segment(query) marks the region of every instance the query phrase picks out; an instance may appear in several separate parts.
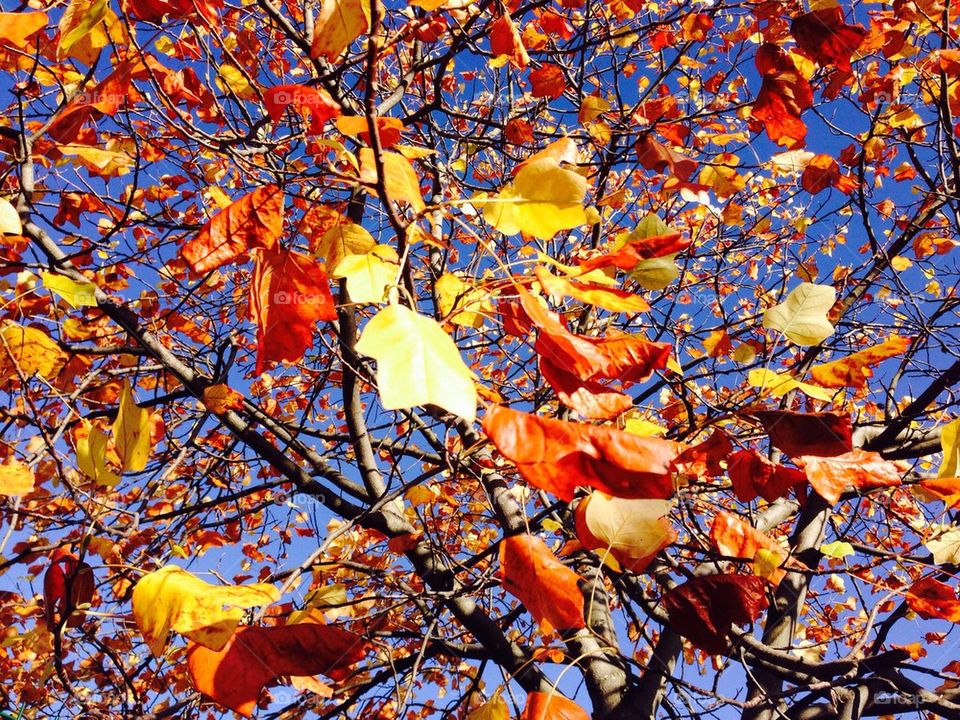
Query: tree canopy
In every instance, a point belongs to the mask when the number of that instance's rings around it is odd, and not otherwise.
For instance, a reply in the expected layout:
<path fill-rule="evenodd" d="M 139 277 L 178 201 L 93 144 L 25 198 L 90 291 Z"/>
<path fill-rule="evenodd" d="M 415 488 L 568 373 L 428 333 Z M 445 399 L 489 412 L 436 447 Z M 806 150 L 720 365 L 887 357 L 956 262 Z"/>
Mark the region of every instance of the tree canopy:
<path fill-rule="evenodd" d="M 30 0 L 0 11 L 0 423 L 0 622 L 0 718 L 158 718 L 215 717 L 482 720 L 641 720 L 658 717 L 818 720 L 918 713 L 960 718 L 960 661 L 956 657 L 960 555 L 959 271 L 960 65 L 957 4 L 946 0 L 881 0 L 851 6 L 827 0 L 509 0 Z"/>

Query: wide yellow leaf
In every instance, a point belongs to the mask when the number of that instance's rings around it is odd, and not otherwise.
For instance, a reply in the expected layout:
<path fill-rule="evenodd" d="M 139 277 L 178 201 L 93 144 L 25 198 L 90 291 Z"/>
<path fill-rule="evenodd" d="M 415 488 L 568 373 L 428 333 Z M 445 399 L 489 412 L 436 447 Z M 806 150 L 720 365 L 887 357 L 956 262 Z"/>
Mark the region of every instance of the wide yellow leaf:
<path fill-rule="evenodd" d="M 485 317 L 490 317 L 494 311 L 493 307 L 489 300 L 489 294 L 478 289 L 452 273 L 447 272 L 437 279 L 435 286 L 441 314 L 452 323 L 476 328 L 480 328 L 483 324 Z"/>
<path fill-rule="evenodd" d="M 940 441 L 943 453 L 943 458 L 938 473 L 938 477 L 957 477 L 960 466 L 960 419 L 957 419 L 942 428 Z"/>
<path fill-rule="evenodd" d="M 85 37 L 89 36 L 93 30 L 105 17 L 109 5 L 107 0 L 71 0 L 59 23 L 60 38 L 57 50 L 57 57 L 61 59 L 69 55 L 73 47 Z"/>
<path fill-rule="evenodd" d="M 356 347 L 357 352 L 375 358 L 377 362 L 377 382 L 383 406 L 389 410 L 404 409 L 427 404 L 436 405 L 471 422 L 475 420 L 477 395 L 472 376 L 452 339 L 435 320 L 418 314 L 399 304 L 393 304 L 382 310 L 368 322 Z"/>
<path fill-rule="evenodd" d="M 46 26 L 48 18 L 45 12 L 0 12 L 0 46 L 9 45 L 18 48 L 24 48 L 27 44 L 27 40 L 40 29 Z"/>
<path fill-rule="evenodd" d="M 0 198 L 0 234 L 18 235 L 22 235 L 22 227 L 20 219 L 15 207 L 6 199 Z"/>
<path fill-rule="evenodd" d="M 748 382 L 751 386 L 760 388 L 774 397 L 782 397 L 792 391 L 797 390 L 812 398 L 827 402 L 832 400 L 833 395 L 829 390 L 799 381 L 786 374 L 780 374 L 765 368 L 757 368 L 750 371 L 748 375 Z"/>
<path fill-rule="evenodd" d="M 343 258 L 349 255 L 364 255 L 376 246 L 376 241 L 368 231 L 360 225 L 351 222 L 336 225 L 325 232 L 320 240 L 316 249 L 317 255 L 325 259 L 327 267 L 332 269 L 336 267 Z"/>
<path fill-rule="evenodd" d="M 140 471 L 145 468 L 151 452 L 150 415 L 148 410 L 138 407 L 134 402 L 129 381 L 124 381 L 121 393 L 118 414 L 112 427 L 114 443 L 123 471 Z"/>
<path fill-rule="evenodd" d="M 399 257 L 394 249 L 386 245 L 377 245 L 367 253 L 360 255 L 347 255 L 341 259 L 332 273 L 334 278 L 346 278 L 347 290 L 352 302 L 367 304 L 384 303 L 388 301 L 387 294 L 388 288 L 396 283 L 399 269 Z"/>
<path fill-rule="evenodd" d="M 10 496 L 24 496 L 33 490 L 35 483 L 35 477 L 30 467 L 16 459 L 12 458 L 0 465 L 0 494 Z"/>
<path fill-rule="evenodd" d="M 960 527 L 953 525 L 940 527 L 936 530 L 930 539 L 925 542 L 925 547 L 932 553 L 934 562 L 938 565 L 949 564 L 960 564 Z"/>
<path fill-rule="evenodd" d="M 543 155 L 527 161 L 517 173 L 513 181 L 492 198 L 475 198 L 474 202 L 484 205 L 484 219 L 503 234 L 514 235 L 521 231 L 542 239 L 550 239 L 558 232 L 587 224 L 591 221 L 583 206 L 587 188 L 587 181 L 582 175 L 561 165 L 558 159 L 549 155 Z"/>
<path fill-rule="evenodd" d="M 89 169 L 101 175 L 108 176 L 119 176 L 129 172 L 134 162 L 133 158 L 125 153 L 77 144 L 65 144 L 57 146 L 58 150 L 65 156 L 76 156 Z"/>
<path fill-rule="evenodd" d="M 45 331 L 31 327 L 24 327 L 10 322 L 0 332 L 0 379 L 17 378 L 17 370 L 28 378 L 37 375 L 48 380 L 56 377 L 66 362 L 67 357 Z"/>
<path fill-rule="evenodd" d="M 76 446 L 77 464 L 81 472 L 97 484 L 106 487 L 115 487 L 119 482 L 121 478 L 108 467 L 106 460 L 108 436 L 87 420 L 83 420 L 77 435 Z"/>
<path fill-rule="evenodd" d="M 214 651 L 220 651 L 231 638 L 244 614 L 243 609 L 265 605 L 279 600 L 280 594 L 275 586 L 263 583 L 234 586 L 218 586 L 207 583 L 177 566 L 168 565 L 141 578 L 134 588 L 132 600 L 134 618 L 151 652 L 158 657 L 162 654 L 169 632 L 173 630 Z"/>
<path fill-rule="evenodd" d="M 645 567 L 649 560 L 664 547 L 673 542 L 676 536 L 667 518 L 673 504 L 670 500 L 650 499 L 628 499 L 613 497 L 596 490 L 585 501 L 585 508 L 578 511 L 577 528 L 581 541 L 585 546 L 598 550 L 607 549 L 621 565 L 629 569 Z"/>
<path fill-rule="evenodd" d="M 41 278 L 45 287 L 56 295 L 62 298 L 73 308 L 88 306 L 94 307 L 98 304 L 95 298 L 96 285 L 89 282 L 78 282 L 64 276 L 45 271 L 41 273 Z"/>
<path fill-rule="evenodd" d="M 350 44 L 369 29 L 370 15 L 370 6 L 368 0 L 322 0 L 321 7 L 315 19 L 311 50 L 311 56 L 315 58 L 324 57 L 330 62 L 334 62 L 340 57 Z"/>
<path fill-rule="evenodd" d="M 502 688 L 498 688 L 493 697 L 475 708 L 467 715 L 467 720 L 510 720 L 510 713 L 507 705 L 505 701 L 501 696 Z"/>
<path fill-rule="evenodd" d="M 789 339 L 798 345 L 805 346 L 817 345 L 833 334 L 834 328 L 827 318 L 827 314 L 835 302 L 836 292 L 832 286 L 802 283 L 791 291 L 785 301 L 766 310 L 763 317 L 763 327 L 780 331 Z"/>
<path fill-rule="evenodd" d="M 675 261 L 677 254 L 671 254 L 665 256 L 645 259 L 641 261 L 629 272 L 629 276 L 643 288 L 647 290 L 663 290 L 679 277 L 679 272 Z M 638 222 L 634 229 L 620 238 L 616 246 L 620 247 L 625 243 L 669 234 L 672 230 L 655 213 L 649 213 Z"/>

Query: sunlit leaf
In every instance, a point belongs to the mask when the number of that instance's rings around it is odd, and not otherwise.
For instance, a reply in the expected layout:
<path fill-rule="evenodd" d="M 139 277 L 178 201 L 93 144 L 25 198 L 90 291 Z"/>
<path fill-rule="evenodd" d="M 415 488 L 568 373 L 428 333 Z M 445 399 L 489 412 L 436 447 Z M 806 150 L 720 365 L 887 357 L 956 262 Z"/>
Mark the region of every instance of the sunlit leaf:
<path fill-rule="evenodd" d="M 805 346 L 817 345 L 834 333 L 834 328 L 827 316 L 836 299 L 836 292 L 833 287 L 808 283 L 802 283 L 791 291 L 784 302 L 765 310 L 763 318 L 763 327 L 780 331 L 789 339 L 798 345 Z"/>

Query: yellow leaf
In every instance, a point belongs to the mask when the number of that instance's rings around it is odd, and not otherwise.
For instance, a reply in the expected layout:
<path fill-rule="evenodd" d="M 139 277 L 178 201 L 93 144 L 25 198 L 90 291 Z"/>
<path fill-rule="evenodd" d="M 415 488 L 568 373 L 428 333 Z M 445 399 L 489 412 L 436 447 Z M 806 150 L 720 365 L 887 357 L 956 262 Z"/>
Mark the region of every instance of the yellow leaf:
<path fill-rule="evenodd" d="M 957 477 L 960 466 L 960 418 L 943 427 L 940 440 L 943 453 L 943 459 L 938 472 L 938 477 Z"/>
<path fill-rule="evenodd" d="M 629 417 L 624 422 L 624 431 L 644 437 L 661 435 L 666 433 L 666 428 L 658 424 L 639 417 Z"/>
<path fill-rule="evenodd" d="M 621 565 L 630 567 L 636 562 L 652 556 L 676 538 L 667 517 L 673 505 L 672 501 L 653 499 L 626 499 L 614 497 L 596 491 L 590 494 L 583 516 L 583 520 L 590 535 L 611 551 Z M 581 532 L 581 541 L 586 541 Z M 597 543 L 589 542 L 591 547 Z"/>
<path fill-rule="evenodd" d="M 382 154 L 384 181 L 383 181 L 387 194 L 392 201 L 402 201 L 407 203 L 418 213 L 425 209 L 425 205 L 420 189 L 419 180 L 415 171 L 410 162 L 404 156 L 394 152 L 384 151 Z M 375 157 L 371 148 L 362 148 L 359 155 L 360 159 L 360 180 L 371 187 L 379 185 L 379 180 Z"/>
<path fill-rule="evenodd" d="M 780 331 L 789 339 L 798 345 L 805 346 L 817 345 L 833 334 L 834 328 L 827 318 L 827 314 L 835 302 L 836 292 L 833 287 L 808 283 L 802 283 L 792 290 L 785 301 L 766 310 L 763 319 L 763 327 Z"/>
<path fill-rule="evenodd" d="M 18 214 L 14 206 L 6 199 L 0 198 L 0 234 L 18 235 L 22 235 L 22 225 Z"/>
<path fill-rule="evenodd" d="M 108 437 L 95 426 L 88 421 L 84 420 L 78 433 L 76 445 L 77 463 L 81 472 L 97 484 L 106 487 L 115 487 L 119 482 L 121 478 L 107 466 L 106 459 Z"/>
<path fill-rule="evenodd" d="M 413 6 L 418 7 L 428 12 L 436 10 L 445 5 L 448 0 L 410 0 L 410 5 Z"/>
<path fill-rule="evenodd" d="M 376 245 L 368 252 L 362 255 L 346 255 L 337 265 L 331 275 L 336 278 L 346 278 L 347 289 L 351 301 L 356 303 L 371 304 L 387 302 L 386 294 L 388 288 L 396 282 L 399 269 L 399 258 L 394 249 L 386 245 Z"/>
<path fill-rule="evenodd" d="M 25 48 L 28 38 L 46 25 L 48 20 L 47 15 L 43 12 L 0 12 L 0 45 L 11 45 L 17 48 Z"/>
<path fill-rule="evenodd" d="M 134 402 L 129 381 L 124 381 L 121 393 L 118 413 L 112 428 L 114 443 L 123 471 L 140 471 L 145 468 L 151 452 L 150 415 L 149 410 L 138 407 Z"/>
<path fill-rule="evenodd" d="M 56 377 L 68 359 L 56 343 L 42 330 L 10 323 L 0 330 L 0 379 L 6 379 L 17 376 L 17 369 L 27 377 L 38 375 L 48 380 Z"/>
<path fill-rule="evenodd" d="M 779 570 L 784 558 L 776 552 L 765 548 L 759 548 L 753 558 L 753 570 L 755 575 L 765 578 L 770 578 Z"/>
<path fill-rule="evenodd" d="M 25 464 L 11 457 L 7 462 L 0 464 L 0 494 L 10 496 L 19 496 L 26 495 L 34 489 L 35 479 L 32 470 Z"/>
<path fill-rule="evenodd" d="M 498 688 L 494 696 L 471 711 L 467 716 L 467 720 L 510 720 L 510 714 L 506 703 L 501 696 L 501 688 Z"/>
<path fill-rule="evenodd" d="M 836 541 L 830 543 L 821 545 L 819 549 L 823 555 L 837 559 L 842 559 L 850 555 L 855 554 L 855 550 L 850 543 L 842 541 Z"/>
<path fill-rule="evenodd" d="M 925 547 L 932 553 L 935 564 L 939 565 L 960 563 L 960 527 L 952 525 L 938 528 L 932 538 L 925 543 Z"/>
<path fill-rule="evenodd" d="M 141 578 L 134 588 L 132 600 L 134 618 L 151 652 L 157 657 L 161 655 L 170 631 L 175 631 L 195 642 L 215 651 L 221 650 L 231 638 L 244 614 L 242 609 L 266 605 L 279 599 L 281 593 L 272 585 L 263 583 L 235 586 L 216 586 L 205 582 L 176 566 L 168 565 Z"/>
<path fill-rule="evenodd" d="M 756 350 L 752 345 L 745 343 L 738 346 L 734 351 L 732 357 L 738 363 L 746 365 L 752 363 L 756 358 Z"/>
<path fill-rule="evenodd" d="M 595 120 L 602 114 L 610 109 L 610 103 L 602 97 L 594 96 L 586 96 L 582 101 L 578 117 L 579 123 L 584 124 L 589 123 Z"/>
<path fill-rule="evenodd" d="M 89 282 L 78 282 L 66 277 L 45 271 L 40 274 L 45 288 L 62 298 L 73 308 L 88 306 L 93 307 L 97 306 L 95 295 L 96 286 Z"/>
<path fill-rule="evenodd" d="M 584 273 L 579 266 L 573 266 L 565 265 L 541 252 L 536 252 L 536 258 L 538 262 L 550 264 L 564 275 L 574 278 L 578 281 L 598 285 L 615 286 L 617 282 L 615 277 L 605 274 L 603 269 L 597 269 Z"/>
<path fill-rule="evenodd" d="M 65 144 L 57 146 L 59 151 L 66 156 L 77 156 L 84 165 L 101 175 L 110 176 L 127 174 L 134 162 L 133 158 L 123 152 L 118 152 L 77 144 Z"/>
<path fill-rule="evenodd" d="M 244 407 L 243 400 L 243 395 L 237 391 L 224 384 L 218 384 L 209 386 L 204 389 L 202 401 L 205 407 L 211 412 L 218 414 L 222 414 L 232 410 L 240 410 Z"/>
<path fill-rule="evenodd" d="M 452 273 L 446 272 L 436 282 L 436 288 L 440 313 L 452 323 L 477 328 L 482 326 L 485 318 L 491 315 L 494 310 L 489 300 L 489 294 L 477 289 Z"/>
<path fill-rule="evenodd" d="M 324 257 L 328 268 L 334 269 L 344 257 L 350 255 L 364 255 L 375 247 L 377 243 L 370 233 L 360 225 L 350 222 L 336 225 L 325 232 L 318 244 L 316 251 L 319 256 Z"/>
<path fill-rule="evenodd" d="M 786 374 L 779 374 L 765 368 L 757 368 L 750 371 L 748 375 L 748 383 L 752 386 L 761 388 L 774 397 L 782 397 L 792 391 L 797 390 L 812 398 L 827 402 L 832 400 L 833 394 L 826 389 L 798 381 Z"/>
<path fill-rule="evenodd" d="M 524 163 L 512 182 L 504 188 L 494 198 L 474 199 L 477 204 L 484 204 L 484 219 L 503 234 L 514 235 L 521 231 L 542 239 L 550 239 L 558 232 L 588 224 L 589 220 L 583 205 L 587 189 L 587 181 L 581 174 L 560 165 L 560 159 L 549 154 L 549 148 Z"/>
<path fill-rule="evenodd" d="M 389 410 L 403 409 L 426 404 L 434 404 L 471 422 L 475 420 L 477 396 L 471 373 L 464 363 L 454 342 L 432 318 L 419 315 L 403 306 L 394 304 L 383 309 L 368 322 L 356 347 L 357 352 L 375 358 L 377 362 L 377 381 L 383 407 Z"/>
<path fill-rule="evenodd" d="M 57 50 L 57 56 L 60 60 L 69 55 L 74 45 L 93 32 L 94 27 L 98 25 L 104 18 L 108 9 L 108 0 L 71 0 L 59 23 L 60 38 Z M 106 38 L 104 33 L 104 42 Z"/>
<path fill-rule="evenodd" d="M 365 0 L 323 0 L 315 21 L 310 55 L 315 58 L 324 57 L 330 62 L 335 62 L 353 41 L 368 31 L 370 19 L 370 4 Z"/>

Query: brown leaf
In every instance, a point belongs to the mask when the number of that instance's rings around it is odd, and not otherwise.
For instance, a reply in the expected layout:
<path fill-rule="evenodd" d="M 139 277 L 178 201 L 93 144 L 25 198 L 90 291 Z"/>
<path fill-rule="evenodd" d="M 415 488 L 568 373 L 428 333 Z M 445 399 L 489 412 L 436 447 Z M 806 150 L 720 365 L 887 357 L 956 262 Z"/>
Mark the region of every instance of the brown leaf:
<path fill-rule="evenodd" d="M 852 451 L 852 427 L 849 415 L 842 413 L 825 412 L 821 413 L 803 413 L 781 410 L 746 410 L 747 414 L 754 416 L 760 421 L 774 446 L 793 458 L 805 455 L 813 455 L 825 457 L 841 455 Z"/>

